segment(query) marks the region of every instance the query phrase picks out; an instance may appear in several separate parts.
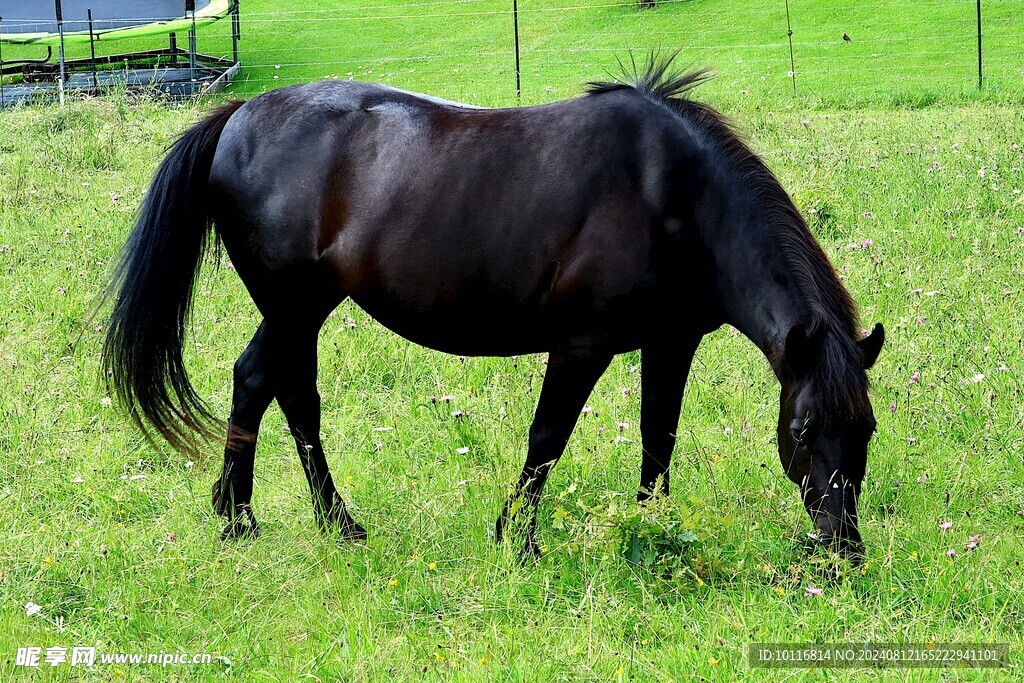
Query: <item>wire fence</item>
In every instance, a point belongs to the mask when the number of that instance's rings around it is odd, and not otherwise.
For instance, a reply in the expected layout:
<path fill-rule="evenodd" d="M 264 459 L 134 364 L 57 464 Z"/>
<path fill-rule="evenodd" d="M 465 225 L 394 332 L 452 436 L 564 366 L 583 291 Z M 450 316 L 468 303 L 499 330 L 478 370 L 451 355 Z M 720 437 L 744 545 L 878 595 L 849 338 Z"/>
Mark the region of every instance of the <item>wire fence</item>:
<path fill-rule="evenodd" d="M 1024 92 L 1024 14 L 1020 0 L 874 0 L 863 4 L 805 0 L 780 0 L 754 5 L 736 0 L 658 0 L 653 8 L 641 9 L 638 0 L 427 0 L 378 4 L 355 0 L 335 6 L 287 9 L 268 0 L 241 0 L 243 73 L 232 88 L 245 95 L 279 86 L 326 78 L 372 80 L 488 104 L 543 101 L 578 93 L 580 82 L 617 71 L 616 61 L 679 49 L 682 63 L 713 66 L 719 77 L 713 87 L 743 95 L 767 93 L 839 98 L 901 93 L 909 97 L 970 90 Z M 200 51 L 217 56 L 230 55 L 230 30 L 225 21 L 199 29 Z M 99 49 L 114 53 L 121 43 L 99 41 Z M 32 52 L 31 48 L 7 46 L 5 55 Z"/>

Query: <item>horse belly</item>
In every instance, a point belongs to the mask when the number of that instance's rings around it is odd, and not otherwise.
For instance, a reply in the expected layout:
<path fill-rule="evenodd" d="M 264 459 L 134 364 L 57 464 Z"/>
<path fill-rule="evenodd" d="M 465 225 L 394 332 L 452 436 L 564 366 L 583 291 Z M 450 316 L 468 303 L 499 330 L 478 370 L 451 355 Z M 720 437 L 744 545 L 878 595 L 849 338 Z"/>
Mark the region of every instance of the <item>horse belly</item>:
<path fill-rule="evenodd" d="M 546 351 L 583 340 L 620 349 L 634 348 L 655 307 L 654 285 L 642 269 L 603 255 L 598 261 L 583 253 L 555 254 L 514 250 L 510 253 L 412 249 L 406 244 L 391 251 L 385 247 L 347 259 L 332 259 L 346 292 L 360 306 L 389 329 L 418 344 L 453 354 L 506 356 Z"/>
<path fill-rule="evenodd" d="M 434 277 L 416 278 L 407 269 L 396 279 L 383 277 L 374 282 L 355 287 L 350 296 L 356 303 L 387 328 L 413 342 L 444 352 L 462 355 L 517 355 L 547 350 L 555 340 L 568 334 L 565 326 L 552 316 L 545 297 L 528 296 L 509 288 L 497 287 L 472 279 L 462 281 L 435 271 Z"/>
<path fill-rule="evenodd" d="M 542 320 L 542 316 L 500 315 L 481 316 L 479 311 L 461 311 L 456 308 L 427 311 L 411 310 L 395 302 L 369 298 L 360 298 L 355 302 L 387 328 L 408 340 L 423 346 L 451 354 L 471 356 L 507 356 L 541 352 L 551 348 L 551 329 Z"/>

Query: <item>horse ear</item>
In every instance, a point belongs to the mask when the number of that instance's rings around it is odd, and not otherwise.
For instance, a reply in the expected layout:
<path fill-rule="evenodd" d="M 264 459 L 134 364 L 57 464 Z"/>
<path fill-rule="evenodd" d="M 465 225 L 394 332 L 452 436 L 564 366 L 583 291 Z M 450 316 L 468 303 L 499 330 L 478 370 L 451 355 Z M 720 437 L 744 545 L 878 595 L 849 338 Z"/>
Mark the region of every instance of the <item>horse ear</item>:
<path fill-rule="evenodd" d="M 883 346 L 885 336 L 883 324 L 877 323 L 874 327 L 869 335 L 857 342 L 864 356 L 865 369 L 869 369 L 873 366 L 877 359 Z"/>
<path fill-rule="evenodd" d="M 810 370 L 820 357 L 821 348 L 824 341 L 825 331 L 823 326 L 816 326 L 812 332 L 808 333 L 806 325 L 800 323 L 793 326 L 787 335 L 784 350 L 785 362 L 792 371 L 799 375 L 804 374 Z"/>

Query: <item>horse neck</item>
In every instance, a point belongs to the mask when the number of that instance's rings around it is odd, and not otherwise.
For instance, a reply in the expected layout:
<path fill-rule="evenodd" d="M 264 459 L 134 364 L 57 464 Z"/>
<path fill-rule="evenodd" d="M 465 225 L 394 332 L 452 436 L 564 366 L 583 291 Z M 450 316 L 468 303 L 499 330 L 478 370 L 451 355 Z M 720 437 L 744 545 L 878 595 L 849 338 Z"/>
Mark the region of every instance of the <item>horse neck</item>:
<path fill-rule="evenodd" d="M 726 187 L 710 188 L 707 196 L 715 195 L 717 206 L 703 214 L 716 217 L 705 220 L 698 214 L 697 226 L 716 263 L 714 289 L 718 293 L 720 310 L 725 321 L 738 329 L 760 349 L 778 372 L 778 363 L 786 337 L 795 324 L 811 324 L 821 307 L 815 299 L 814 293 L 800 277 L 784 255 L 782 239 L 791 239 L 781 232 L 792 228 L 778 223 L 786 217 L 777 210 L 766 209 L 765 200 L 744 183 L 729 180 Z"/>

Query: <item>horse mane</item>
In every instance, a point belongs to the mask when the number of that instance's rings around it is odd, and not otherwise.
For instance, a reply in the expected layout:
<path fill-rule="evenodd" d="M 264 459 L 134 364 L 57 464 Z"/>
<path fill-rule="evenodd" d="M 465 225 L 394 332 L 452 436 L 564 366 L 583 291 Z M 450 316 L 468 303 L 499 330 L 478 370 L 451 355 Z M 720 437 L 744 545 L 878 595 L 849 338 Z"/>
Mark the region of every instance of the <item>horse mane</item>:
<path fill-rule="evenodd" d="M 673 68 L 677 51 L 664 57 L 651 53 L 641 70 L 631 56 L 630 68 L 622 65 L 622 78 L 609 82 L 593 81 L 586 84 L 586 93 L 591 96 L 614 91 L 629 90 L 668 107 L 691 125 L 695 131 L 733 163 L 740 173 L 746 185 L 754 189 L 765 216 L 766 228 L 774 233 L 779 255 L 785 262 L 806 305 L 806 327 L 809 336 L 825 332 L 820 361 L 810 375 L 826 413 L 825 417 L 861 414 L 867 407 L 867 375 L 864 369 L 863 354 L 855 342 L 860 336 L 856 307 L 848 292 L 841 284 L 834 268 L 786 191 L 760 157 L 750 149 L 733 123 L 713 107 L 690 98 L 691 90 L 713 77 L 707 67 L 686 71 Z M 777 369 L 783 360 L 780 348 L 770 361 Z"/>

